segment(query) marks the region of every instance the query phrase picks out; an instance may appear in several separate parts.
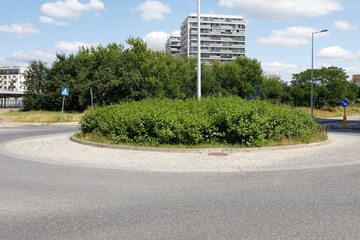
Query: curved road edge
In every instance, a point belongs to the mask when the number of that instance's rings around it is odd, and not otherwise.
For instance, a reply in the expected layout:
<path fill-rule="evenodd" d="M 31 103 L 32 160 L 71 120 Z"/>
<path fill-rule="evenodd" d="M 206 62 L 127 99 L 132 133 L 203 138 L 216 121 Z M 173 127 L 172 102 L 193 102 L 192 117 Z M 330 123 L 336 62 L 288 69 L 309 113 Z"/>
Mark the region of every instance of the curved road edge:
<path fill-rule="evenodd" d="M 0 149 L 3 154 L 15 158 L 50 164 L 64 165 L 69 166 L 124 170 L 145 171 L 170 172 L 243 172 L 269 171 L 307 169 L 326 167 L 330 167 L 356 164 L 360 164 L 360 159 L 354 159 L 354 156 L 359 156 L 360 151 L 356 147 L 360 142 L 360 138 L 355 135 L 349 135 L 342 133 L 333 133 L 329 134 L 329 140 L 324 144 L 304 144 L 301 146 L 291 146 L 287 148 L 282 147 L 260 148 L 255 151 L 230 152 L 225 156 L 210 156 L 209 151 L 203 152 L 154 152 L 104 148 L 97 148 L 76 143 L 71 141 L 70 138 L 75 132 L 70 133 L 17 139 L 0 144 Z M 353 147 L 349 149 L 349 143 L 352 143 Z M 211 149 L 218 152 L 220 149 Z M 20 154 L 18 149 L 22 149 Z"/>

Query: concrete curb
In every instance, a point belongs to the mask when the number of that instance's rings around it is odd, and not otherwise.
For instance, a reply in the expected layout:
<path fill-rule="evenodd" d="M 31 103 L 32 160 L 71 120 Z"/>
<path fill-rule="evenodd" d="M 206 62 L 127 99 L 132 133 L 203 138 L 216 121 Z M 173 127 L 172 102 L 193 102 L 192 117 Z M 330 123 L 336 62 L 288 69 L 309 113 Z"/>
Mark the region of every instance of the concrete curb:
<path fill-rule="evenodd" d="M 80 124 L 77 122 L 73 122 L 55 123 L 41 123 L 23 122 L 1 122 L 0 125 L 0 127 L 13 127 L 30 126 L 41 126 L 58 127 L 80 127 Z"/>
<path fill-rule="evenodd" d="M 139 151 L 162 152 L 185 153 L 219 153 L 219 152 L 227 154 L 235 153 L 240 152 L 250 152 L 271 151 L 286 150 L 306 148 L 321 146 L 327 145 L 333 142 L 329 139 L 325 140 L 327 141 L 305 144 L 291 145 L 268 147 L 246 148 L 213 148 L 191 149 L 156 148 L 148 147 L 141 147 L 121 145 L 117 145 L 96 143 L 85 141 L 78 139 L 71 135 L 70 140 L 76 143 L 94 147 L 115 149 L 126 150 Z"/>

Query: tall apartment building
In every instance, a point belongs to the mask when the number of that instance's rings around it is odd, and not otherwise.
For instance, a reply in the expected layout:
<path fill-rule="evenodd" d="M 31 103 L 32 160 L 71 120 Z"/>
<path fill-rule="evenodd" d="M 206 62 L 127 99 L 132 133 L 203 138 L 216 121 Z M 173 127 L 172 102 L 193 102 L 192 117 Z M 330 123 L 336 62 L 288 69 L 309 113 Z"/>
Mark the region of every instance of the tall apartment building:
<path fill-rule="evenodd" d="M 165 50 L 175 56 L 179 56 L 180 52 L 181 44 L 181 38 L 180 34 L 171 34 L 166 43 Z"/>
<path fill-rule="evenodd" d="M 353 76 L 353 84 L 358 85 L 356 86 L 360 87 L 360 74 L 356 74 L 354 75 Z"/>
<path fill-rule="evenodd" d="M 244 19 L 240 16 L 210 14 L 200 14 L 201 46 L 201 60 L 206 63 L 211 63 L 215 60 L 218 60 L 222 62 L 229 61 L 233 61 L 238 57 L 244 57 L 246 52 L 246 46 L 245 42 L 246 38 L 246 24 Z M 189 14 L 182 23 L 181 30 L 181 51 L 180 53 L 181 57 L 186 57 L 197 56 L 197 33 L 198 29 L 197 22 L 197 14 Z"/>
<path fill-rule="evenodd" d="M 24 91 L 25 89 L 24 83 L 25 81 L 24 73 L 26 69 L 27 68 L 19 67 L 14 66 L 16 67 L 0 67 L 0 90 L 15 91 Z"/>

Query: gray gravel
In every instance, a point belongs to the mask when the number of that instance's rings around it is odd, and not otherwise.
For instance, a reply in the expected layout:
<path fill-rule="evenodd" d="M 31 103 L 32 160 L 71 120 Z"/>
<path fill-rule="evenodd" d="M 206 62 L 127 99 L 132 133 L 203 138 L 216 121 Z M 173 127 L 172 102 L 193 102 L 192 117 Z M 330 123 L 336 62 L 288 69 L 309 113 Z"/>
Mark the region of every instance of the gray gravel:
<path fill-rule="evenodd" d="M 167 152 L 141 151 L 101 148 L 84 145 L 70 141 L 71 134 L 63 134 L 24 139 L 13 141 L 6 144 L 4 148 L 9 155 L 36 161 L 66 165 L 77 166 L 82 166 L 111 169 L 155 171 L 176 172 L 239 172 L 252 171 L 283 170 L 305 168 L 324 167 L 356 163 L 360 162 L 360 158 L 355 156 L 360 156 L 360 150 L 358 147 L 360 143 L 360 138 L 356 135 L 352 135 L 341 133 L 329 133 L 329 141 L 325 144 L 311 144 L 287 149 L 271 148 L 261 148 L 256 151 L 246 152 L 233 152 L 226 156 L 210 156 L 208 151 L 196 152 Z"/>

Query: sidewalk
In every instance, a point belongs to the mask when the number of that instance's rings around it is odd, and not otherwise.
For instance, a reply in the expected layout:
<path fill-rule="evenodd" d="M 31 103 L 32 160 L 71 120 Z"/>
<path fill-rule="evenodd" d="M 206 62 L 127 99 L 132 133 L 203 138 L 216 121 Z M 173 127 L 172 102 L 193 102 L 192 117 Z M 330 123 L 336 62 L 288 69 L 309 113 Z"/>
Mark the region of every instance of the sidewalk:
<path fill-rule="evenodd" d="M 70 140 L 71 134 L 64 134 L 17 140 L 0 147 L 2 152 L 7 155 L 28 160 L 62 165 L 99 168 L 129 170 L 176 172 L 235 172 L 266 171 L 300 169 L 335 166 L 349 164 L 360 163 L 360 159 L 353 156 L 360 156 L 360 139 L 358 135 L 338 132 L 330 133 L 328 142 L 305 144 L 292 146 L 234 149 L 206 149 L 176 150 L 170 149 L 162 150 L 131 147 L 123 147 L 117 146 L 113 148 L 103 147 L 97 147 L 92 144 L 85 145 Z M 0 127 L 33 126 L 45 125 L 56 126 L 79 126 L 79 123 L 55 123 L 51 124 L 31 123 L 9 123 L 3 122 Z M 335 128 L 342 128 L 342 118 L 317 119 L 321 124 Z M 360 128 L 360 116 L 351 116 L 348 128 Z"/>
<path fill-rule="evenodd" d="M 102 148 L 84 145 L 70 141 L 71 134 L 64 134 L 17 140 L 8 143 L 0 150 L 5 154 L 14 157 L 52 164 L 57 164 L 71 166 L 111 169 L 147 171 L 174 172 L 242 172 L 265 171 L 300 169 L 305 169 L 323 167 L 327 167 L 360 163 L 360 159 L 353 157 L 360 155 L 360 150 L 358 147 L 360 143 L 360 137 L 353 135 L 348 135 L 341 133 L 330 133 L 328 142 L 325 144 L 306 144 L 289 148 L 279 147 L 259 148 L 240 151 L 230 151 L 224 152 L 220 149 L 209 149 L 198 151 L 180 152 L 166 151 L 168 152 L 146 151 Z"/>

